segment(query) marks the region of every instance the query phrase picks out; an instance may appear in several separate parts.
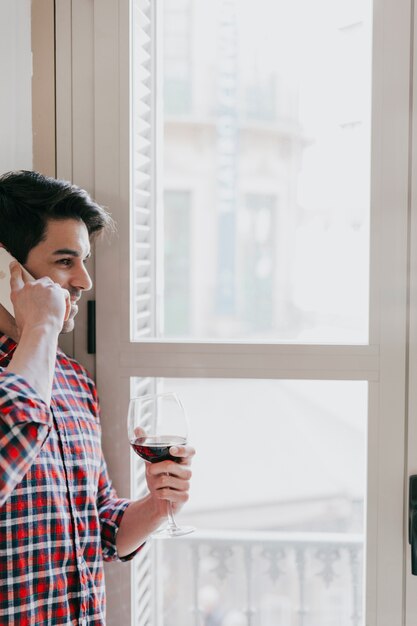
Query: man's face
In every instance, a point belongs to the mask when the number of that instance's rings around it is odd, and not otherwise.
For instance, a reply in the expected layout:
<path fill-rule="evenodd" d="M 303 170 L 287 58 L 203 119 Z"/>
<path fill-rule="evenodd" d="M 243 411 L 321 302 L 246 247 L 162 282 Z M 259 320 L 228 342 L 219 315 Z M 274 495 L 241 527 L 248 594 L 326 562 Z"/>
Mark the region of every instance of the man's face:
<path fill-rule="evenodd" d="M 74 318 L 78 311 L 76 303 L 83 291 L 91 289 L 92 282 L 84 264 L 90 255 L 90 243 L 87 229 L 84 222 L 73 219 L 64 220 L 49 220 L 45 234 L 46 238 L 33 248 L 29 252 L 25 267 L 34 278 L 49 277 L 61 286 L 69 291 L 71 298 L 71 310 L 69 318 L 64 324 L 61 332 L 71 332 L 74 327 Z"/>

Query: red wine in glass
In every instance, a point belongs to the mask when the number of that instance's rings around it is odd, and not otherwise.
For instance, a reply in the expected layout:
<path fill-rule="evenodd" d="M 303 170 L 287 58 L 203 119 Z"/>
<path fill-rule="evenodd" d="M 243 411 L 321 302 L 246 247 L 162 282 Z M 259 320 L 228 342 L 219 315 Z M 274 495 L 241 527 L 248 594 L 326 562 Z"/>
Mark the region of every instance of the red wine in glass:
<path fill-rule="evenodd" d="M 134 451 L 147 462 L 154 463 L 170 460 L 177 462 L 181 461 L 180 457 L 176 457 L 170 453 L 170 448 L 173 446 L 181 446 L 186 444 L 186 438 L 175 436 L 143 436 L 135 439 L 131 444 Z"/>

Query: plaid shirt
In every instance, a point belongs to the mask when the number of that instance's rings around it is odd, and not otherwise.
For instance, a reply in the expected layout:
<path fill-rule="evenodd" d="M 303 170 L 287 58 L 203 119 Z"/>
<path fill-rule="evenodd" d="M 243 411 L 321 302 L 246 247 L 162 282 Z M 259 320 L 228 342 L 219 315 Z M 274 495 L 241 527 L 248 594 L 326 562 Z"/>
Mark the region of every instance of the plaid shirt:
<path fill-rule="evenodd" d="M 103 560 L 118 560 L 115 542 L 117 530 L 129 501 L 117 498 L 109 479 L 101 448 L 97 398 L 94 384 L 81 366 L 58 350 L 51 406 L 47 406 L 24 378 L 4 370 L 11 358 L 16 343 L 0 334 L 0 626 L 43 626 L 105 624 L 105 601 Z"/>

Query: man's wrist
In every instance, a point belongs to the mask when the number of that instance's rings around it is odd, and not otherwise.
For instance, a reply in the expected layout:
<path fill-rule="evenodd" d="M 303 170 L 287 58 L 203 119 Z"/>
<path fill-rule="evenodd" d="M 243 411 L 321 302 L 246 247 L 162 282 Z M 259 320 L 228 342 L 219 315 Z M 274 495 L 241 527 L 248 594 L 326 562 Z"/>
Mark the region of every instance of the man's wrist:
<path fill-rule="evenodd" d="M 46 321 L 32 324 L 30 323 L 25 324 L 21 331 L 20 336 L 20 340 L 27 339 L 33 339 L 35 336 L 38 340 L 44 337 L 51 339 L 53 338 L 57 340 L 59 334 L 61 330 L 60 326 L 55 322 L 57 321 L 51 319 Z"/>
<path fill-rule="evenodd" d="M 149 522 L 156 528 L 166 519 L 166 501 L 160 499 L 149 493 L 143 500 L 146 504 Z"/>

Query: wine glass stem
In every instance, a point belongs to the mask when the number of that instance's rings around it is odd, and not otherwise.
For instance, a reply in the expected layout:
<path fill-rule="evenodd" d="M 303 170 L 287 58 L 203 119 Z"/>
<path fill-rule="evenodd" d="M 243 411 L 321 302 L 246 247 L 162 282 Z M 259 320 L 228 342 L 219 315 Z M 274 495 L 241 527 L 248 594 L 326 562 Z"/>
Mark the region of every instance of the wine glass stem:
<path fill-rule="evenodd" d="M 168 529 L 175 530 L 178 528 L 175 521 L 173 511 L 173 506 L 171 501 L 168 501 L 167 513 L 168 523 Z"/>

